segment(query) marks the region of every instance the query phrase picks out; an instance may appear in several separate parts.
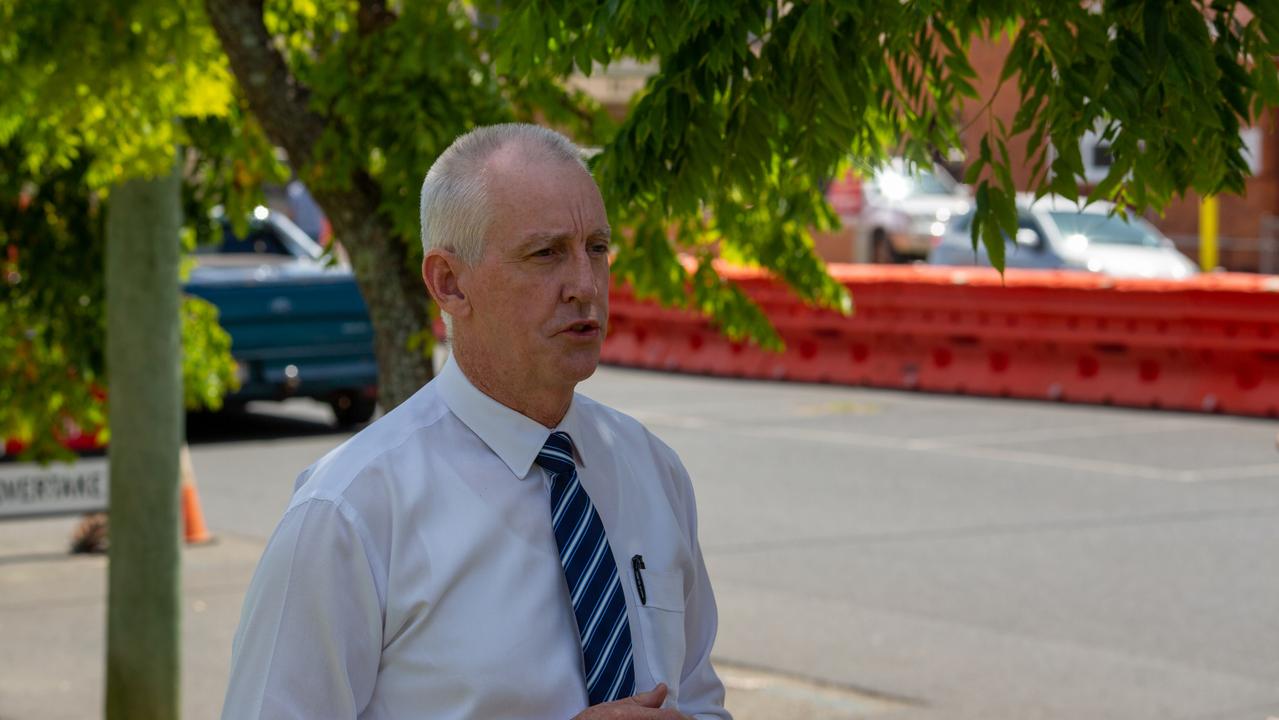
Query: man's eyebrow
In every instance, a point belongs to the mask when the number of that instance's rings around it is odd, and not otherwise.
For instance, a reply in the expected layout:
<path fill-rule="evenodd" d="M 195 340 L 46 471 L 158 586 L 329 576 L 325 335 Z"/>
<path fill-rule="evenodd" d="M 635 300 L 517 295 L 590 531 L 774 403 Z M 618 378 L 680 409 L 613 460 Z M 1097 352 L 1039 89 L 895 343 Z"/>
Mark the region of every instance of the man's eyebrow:
<path fill-rule="evenodd" d="M 524 236 L 523 240 L 517 247 L 517 251 L 524 251 L 543 243 L 554 243 L 571 239 L 574 233 L 561 231 L 534 231 Z M 607 225 L 593 231 L 587 238 L 593 240 L 611 240 L 611 228 Z"/>
<path fill-rule="evenodd" d="M 562 241 L 567 238 L 570 234 L 559 231 L 534 231 L 525 235 L 523 239 L 515 249 L 518 252 L 523 252 L 531 249 L 536 246 L 547 243 L 554 243 Z"/>

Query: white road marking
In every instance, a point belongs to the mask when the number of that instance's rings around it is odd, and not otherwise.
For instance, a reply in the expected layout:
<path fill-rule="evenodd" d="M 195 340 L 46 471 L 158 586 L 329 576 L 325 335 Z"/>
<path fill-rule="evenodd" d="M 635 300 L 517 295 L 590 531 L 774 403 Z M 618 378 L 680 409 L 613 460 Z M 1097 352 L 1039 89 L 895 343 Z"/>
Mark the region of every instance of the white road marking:
<path fill-rule="evenodd" d="M 1065 469 L 1137 479 L 1184 483 L 1249 479 L 1279 478 L 1279 464 L 1267 464 L 1212 468 L 1205 470 L 1187 470 L 984 446 L 978 443 L 999 440 L 1023 442 L 1071 437 L 1075 438 L 1106 437 L 1117 434 L 1149 434 L 1192 424 L 1186 421 L 1167 421 L 1145 426 L 1129 425 L 1122 427 L 1077 427 L 1054 430 L 1044 429 L 940 438 L 903 438 L 876 434 L 764 425 L 732 426 L 713 420 L 691 416 L 648 413 L 634 413 L 637 418 L 652 424 L 684 429 L 711 430 L 743 436 L 770 439 L 787 439 L 859 447 L 929 453 Z"/>
<path fill-rule="evenodd" d="M 1179 471 L 1164 468 L 1107 461 L 1095 460 L 997 448 L 953 446 L 949 447 L 929 447 L 920 449 L 941 454 L 978 458 L 1068 469 L 1142 479 L 1159 480 L 1179 480 Z"/>
<path fill-rule="evenodd" d="M 1260 478 L 1265 479 L 1279 479 L 1279 464 L 1254 465 L 1216 468 L 1208 470 L 1194 471 L 1190 473 L 1193 477 L 1189 482 L 1235 480 Z"/>
<path fill-rule="evenodd" d="M 1173 420 L 1139 423 L 1128 422 L 1102 425 L 1096 424 L 1055 428 L 1041 428 L 1001 432 L 942 436 L 930 439 L 920 438 L 921 442 L 933 442 L 940 446 L 997 444 L 1008 443 L 1049 441 L 1065 439 L 1085 439 L 1122 435 L 1153 434 L 1161 432 L 1191 429 L 1194 425 L 1194 421 Z"/>

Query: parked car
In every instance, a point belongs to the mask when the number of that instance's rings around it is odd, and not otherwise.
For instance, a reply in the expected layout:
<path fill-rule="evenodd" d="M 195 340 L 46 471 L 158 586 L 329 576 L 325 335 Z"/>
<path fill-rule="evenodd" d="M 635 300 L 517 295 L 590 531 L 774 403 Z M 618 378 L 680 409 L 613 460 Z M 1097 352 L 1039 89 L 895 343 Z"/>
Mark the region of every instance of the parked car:
<path fill-rule="evenodd" d="M 232 337 L 232 354 L 238 363 L 241 389 L 226 399 L 232 407 L 253 400 L 280 400 L 290 397 L 307 397 L 330 403 L 340 427 L 366 422 L 375 411 L 377 367 L 373 346 L 373 331 L 367 309 L 349 266 L 327 262 L 322 248 L 283 214 L 260 207 L 256 209 L 247 233 L 241 238 L 225 222 L 222 243 L 200 247 L 195 254 L 197 263 L 184 290 L 214 304 L 220 312 L 219 321 Z"/>
<path fill-rule="evenodd" d="M 1123 218 L 1115 213 L 1116 207 L 1110 202 L 1081 200 L 1077 202 L 1058 196 L 1047 196 L 1037 200 L 1028 194 L 1017 198 L 1018 230 L 1015 238 L 1006 238 L 1006 268 L 1072 269 L 1102 273 L 1112 276 L 1175 279 L 1186 278 L 1198 272 L 1196 265 L 1177 250 L 1173 243 L 1151 224 L 1138 217 Z M 929 263 L 940 265 L 990 265 L 989 258 L 983 245 L 974 252 L 971 239 L 971 213 L 955 217 L 929 257 Z"/>
<path fill-rule="evenodd" d="M 911 167 L 903 159 L 894 159 L 862 185 L 862 208 L 856 220 L 860 246 L 863 250 L 857 260 L 884 263 L 906 262 L 925 259 L 952 218 L 970 211 L 971 201 L 967 187 L 958 183 L 940 165 L 929 168 Z"/>

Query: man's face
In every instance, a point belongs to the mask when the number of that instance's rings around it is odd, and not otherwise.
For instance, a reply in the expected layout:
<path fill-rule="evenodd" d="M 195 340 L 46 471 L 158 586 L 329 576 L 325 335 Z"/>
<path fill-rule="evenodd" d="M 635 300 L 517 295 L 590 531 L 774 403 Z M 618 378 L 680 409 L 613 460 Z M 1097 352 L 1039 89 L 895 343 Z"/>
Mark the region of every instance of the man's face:
<path fill-rule="evenodd" d="M 464 275 L 461 288 L 471 303 L 470 337 L 494 362 L 490 370 L 506 374 L 504 385 L 541 390 L 571 388 L 595 371 L 607 323 L 609 235 L 610 231 L 602 199 L 594 180 L 580 166 L 566 161 L 505 156 L 489 166 L 486 182 L 492 211 L 481 261 Z"/>

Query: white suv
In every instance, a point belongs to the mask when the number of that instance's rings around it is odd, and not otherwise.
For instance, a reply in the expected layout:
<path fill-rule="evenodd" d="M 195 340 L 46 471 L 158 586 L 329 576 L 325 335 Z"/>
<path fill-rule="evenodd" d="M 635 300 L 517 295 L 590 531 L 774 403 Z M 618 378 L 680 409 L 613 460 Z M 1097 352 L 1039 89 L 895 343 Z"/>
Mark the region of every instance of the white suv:
<path fill-rule="evenodd" d="M 855 221 L 857 226 L 857 261 L 883 263 L 902 262 L 925 259 L 943 235 L 950 220 L 969 211 L 972 203 L 967 187 L 957 183 L 940 165 L 930 169 L 909 166 L 903 159 L 894 159 L 862 185 L 863 206 Z"/>

